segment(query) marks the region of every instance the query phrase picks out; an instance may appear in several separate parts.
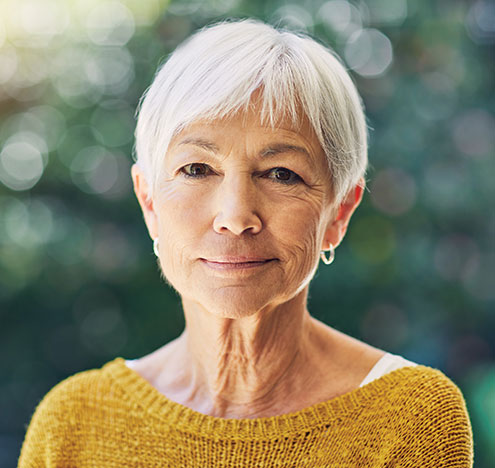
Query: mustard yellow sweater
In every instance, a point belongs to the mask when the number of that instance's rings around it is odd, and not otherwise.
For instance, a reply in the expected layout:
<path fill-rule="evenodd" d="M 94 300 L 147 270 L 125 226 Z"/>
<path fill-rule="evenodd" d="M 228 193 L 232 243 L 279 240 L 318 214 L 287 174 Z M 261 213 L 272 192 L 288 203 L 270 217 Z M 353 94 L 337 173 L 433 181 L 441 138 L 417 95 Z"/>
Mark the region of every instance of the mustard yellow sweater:
<path fill-rule="evenodd" d="M 290 414 L 254 419 L 229 419 L 207 416 L 168 399 L 138 374 L 126 366 L 124 359 L 119 357 L 97 369 L 78 373 L 61 382 L 48 392 L 36 409 L 29 425 L 19 459 L 19 467 L 108 468 L 138 467 L 219 468 L 281 467 L 286 468 L 363 467 L 412 468 L 471 467 L 473 457 L 472 432 L 464 400 L 458 388 L 440 371 L 423 366 L 401 368 L 349 393 Z"/>

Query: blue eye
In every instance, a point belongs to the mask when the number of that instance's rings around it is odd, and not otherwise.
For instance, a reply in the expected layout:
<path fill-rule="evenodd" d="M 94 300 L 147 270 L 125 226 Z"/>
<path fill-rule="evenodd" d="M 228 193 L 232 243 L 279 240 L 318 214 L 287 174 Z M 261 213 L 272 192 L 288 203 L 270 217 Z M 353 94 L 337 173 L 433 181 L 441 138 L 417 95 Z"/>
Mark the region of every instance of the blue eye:
<path fill-rule="evenodd" d="M 269 173 L 274 173 L 275 175 L 274 179 L 279 182 L 283 184 L 290 185 L 298 184 L 302 181 L 301 177 L 294 172 L 288 169 L 281 167 L 270 169 Z"/>
<path fill-rule="evenodd" d="M 205 164 L 201 163 L 193 163 L 185 166 L 180 169 L 184 176 L 190 178 L 202 178 L 207 176 L 209 170 L 211 173 L 211 169 Z"/>

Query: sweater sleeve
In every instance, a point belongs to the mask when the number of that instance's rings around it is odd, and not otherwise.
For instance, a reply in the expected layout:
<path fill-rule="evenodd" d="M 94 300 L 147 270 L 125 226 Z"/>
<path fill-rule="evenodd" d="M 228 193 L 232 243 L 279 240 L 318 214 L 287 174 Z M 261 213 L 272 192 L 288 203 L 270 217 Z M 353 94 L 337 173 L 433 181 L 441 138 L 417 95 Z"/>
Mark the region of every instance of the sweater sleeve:
<path fill-rule="evenodd" d="M 55 385 L 43 398 L 37 406 L 32 416 L 22 445 L 17 468 L 49 468 L 61 466 L 68 468 L 77 467 L 77 462 L 73 457 L 73 449 L 77 446 L 80 414 L 89 408 L 84 405 L 85 395 L 89 393 L 86 383 L 94 371 L 86 371 L 69 377 Z"/>
<path fill-rule="evenodd" d="M 50 454 L 51 424 L 50 406 L 53 400 L 54 391 L 56 387 L 49 391 L 37 406 L 31 418 L 22 446 L 18 462 L 18 468 L 42 468 L 50 466 L 49 452 Z"/>
<path fill-rule="evenodd" d="M 458 387 L 441 372 L 437 370 L 437 377 L 427 381 L 416 382 L 415 395 L 416 403 L 412 409 L 417 415 L 414 425 L 414 430 L 408 432 L 411 438 L 406 443 L 411 451 L 416 452 L 415 462 L 400 466 L 417 467 L 416 461 L 421 460 L 421 466 L 434 466 L 438 468 L 473 468 L 473 440 L 471 424 L 463 395 Z"/>

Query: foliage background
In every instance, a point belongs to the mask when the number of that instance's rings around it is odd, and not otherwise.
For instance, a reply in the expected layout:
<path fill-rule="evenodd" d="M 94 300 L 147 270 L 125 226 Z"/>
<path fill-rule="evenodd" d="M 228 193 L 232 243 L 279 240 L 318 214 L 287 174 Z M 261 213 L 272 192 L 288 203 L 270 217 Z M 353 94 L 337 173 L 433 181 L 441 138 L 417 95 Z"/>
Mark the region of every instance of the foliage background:
<path fill-rule="evenodd" d="M 161 0 L 0 0 L 0 16 L 0 467 L 14 467 L 29 419 L 37 403 L 52 386 L 75 372 L 100 366 L 115 357 L 136 358 L 148 353 L 181 334 L 184 324 L 178 296 L 161 281 L 152 248 L 131 184 L 134 108 L 167 54 L 196 28 L 220 19 L 251 16 L 314 35 L 335 49 L 349 67 L 364 100 L 371 128 L 369 190 L 332 267 L 321 266 L 311 286 L 310 312 L 328 324 L 386 350 L 441 369 L 460 386 L 466 398 L 474 429 L 476 467 L 489 467 L 488 460 L 495 459 L 495 356 L 493 187 L 495 138 L 494 78 L 495 5 L 489 1 L 373 0 L 365 1 L 199 0 L 165 2 Z"/>

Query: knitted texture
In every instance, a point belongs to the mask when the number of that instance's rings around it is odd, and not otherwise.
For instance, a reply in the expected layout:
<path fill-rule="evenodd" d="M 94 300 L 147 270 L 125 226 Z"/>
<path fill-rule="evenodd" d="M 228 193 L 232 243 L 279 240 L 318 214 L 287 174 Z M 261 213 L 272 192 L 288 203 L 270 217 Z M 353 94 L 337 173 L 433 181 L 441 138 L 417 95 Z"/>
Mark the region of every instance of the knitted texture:
<path fill-rule="evenodd" d="M 127 367 L 123 358 L 118 357 L 101 368 L 78 373 L 61 382 L 50 390 L 35 409 L 19 457 L 19 468 L 43 467 L 84 468 L 163 467 L 186 468 L 274 468 L 415 467 L 472 467 L 473 459 L 472 431 L 463 397 L 457 386 L 438 370 L 423 366 L 401 368 L 349 393 L 295 412 L 271 417 L 248 419 L 231 419 L 208 416 L 168 399 L 137 373 Z"/>

